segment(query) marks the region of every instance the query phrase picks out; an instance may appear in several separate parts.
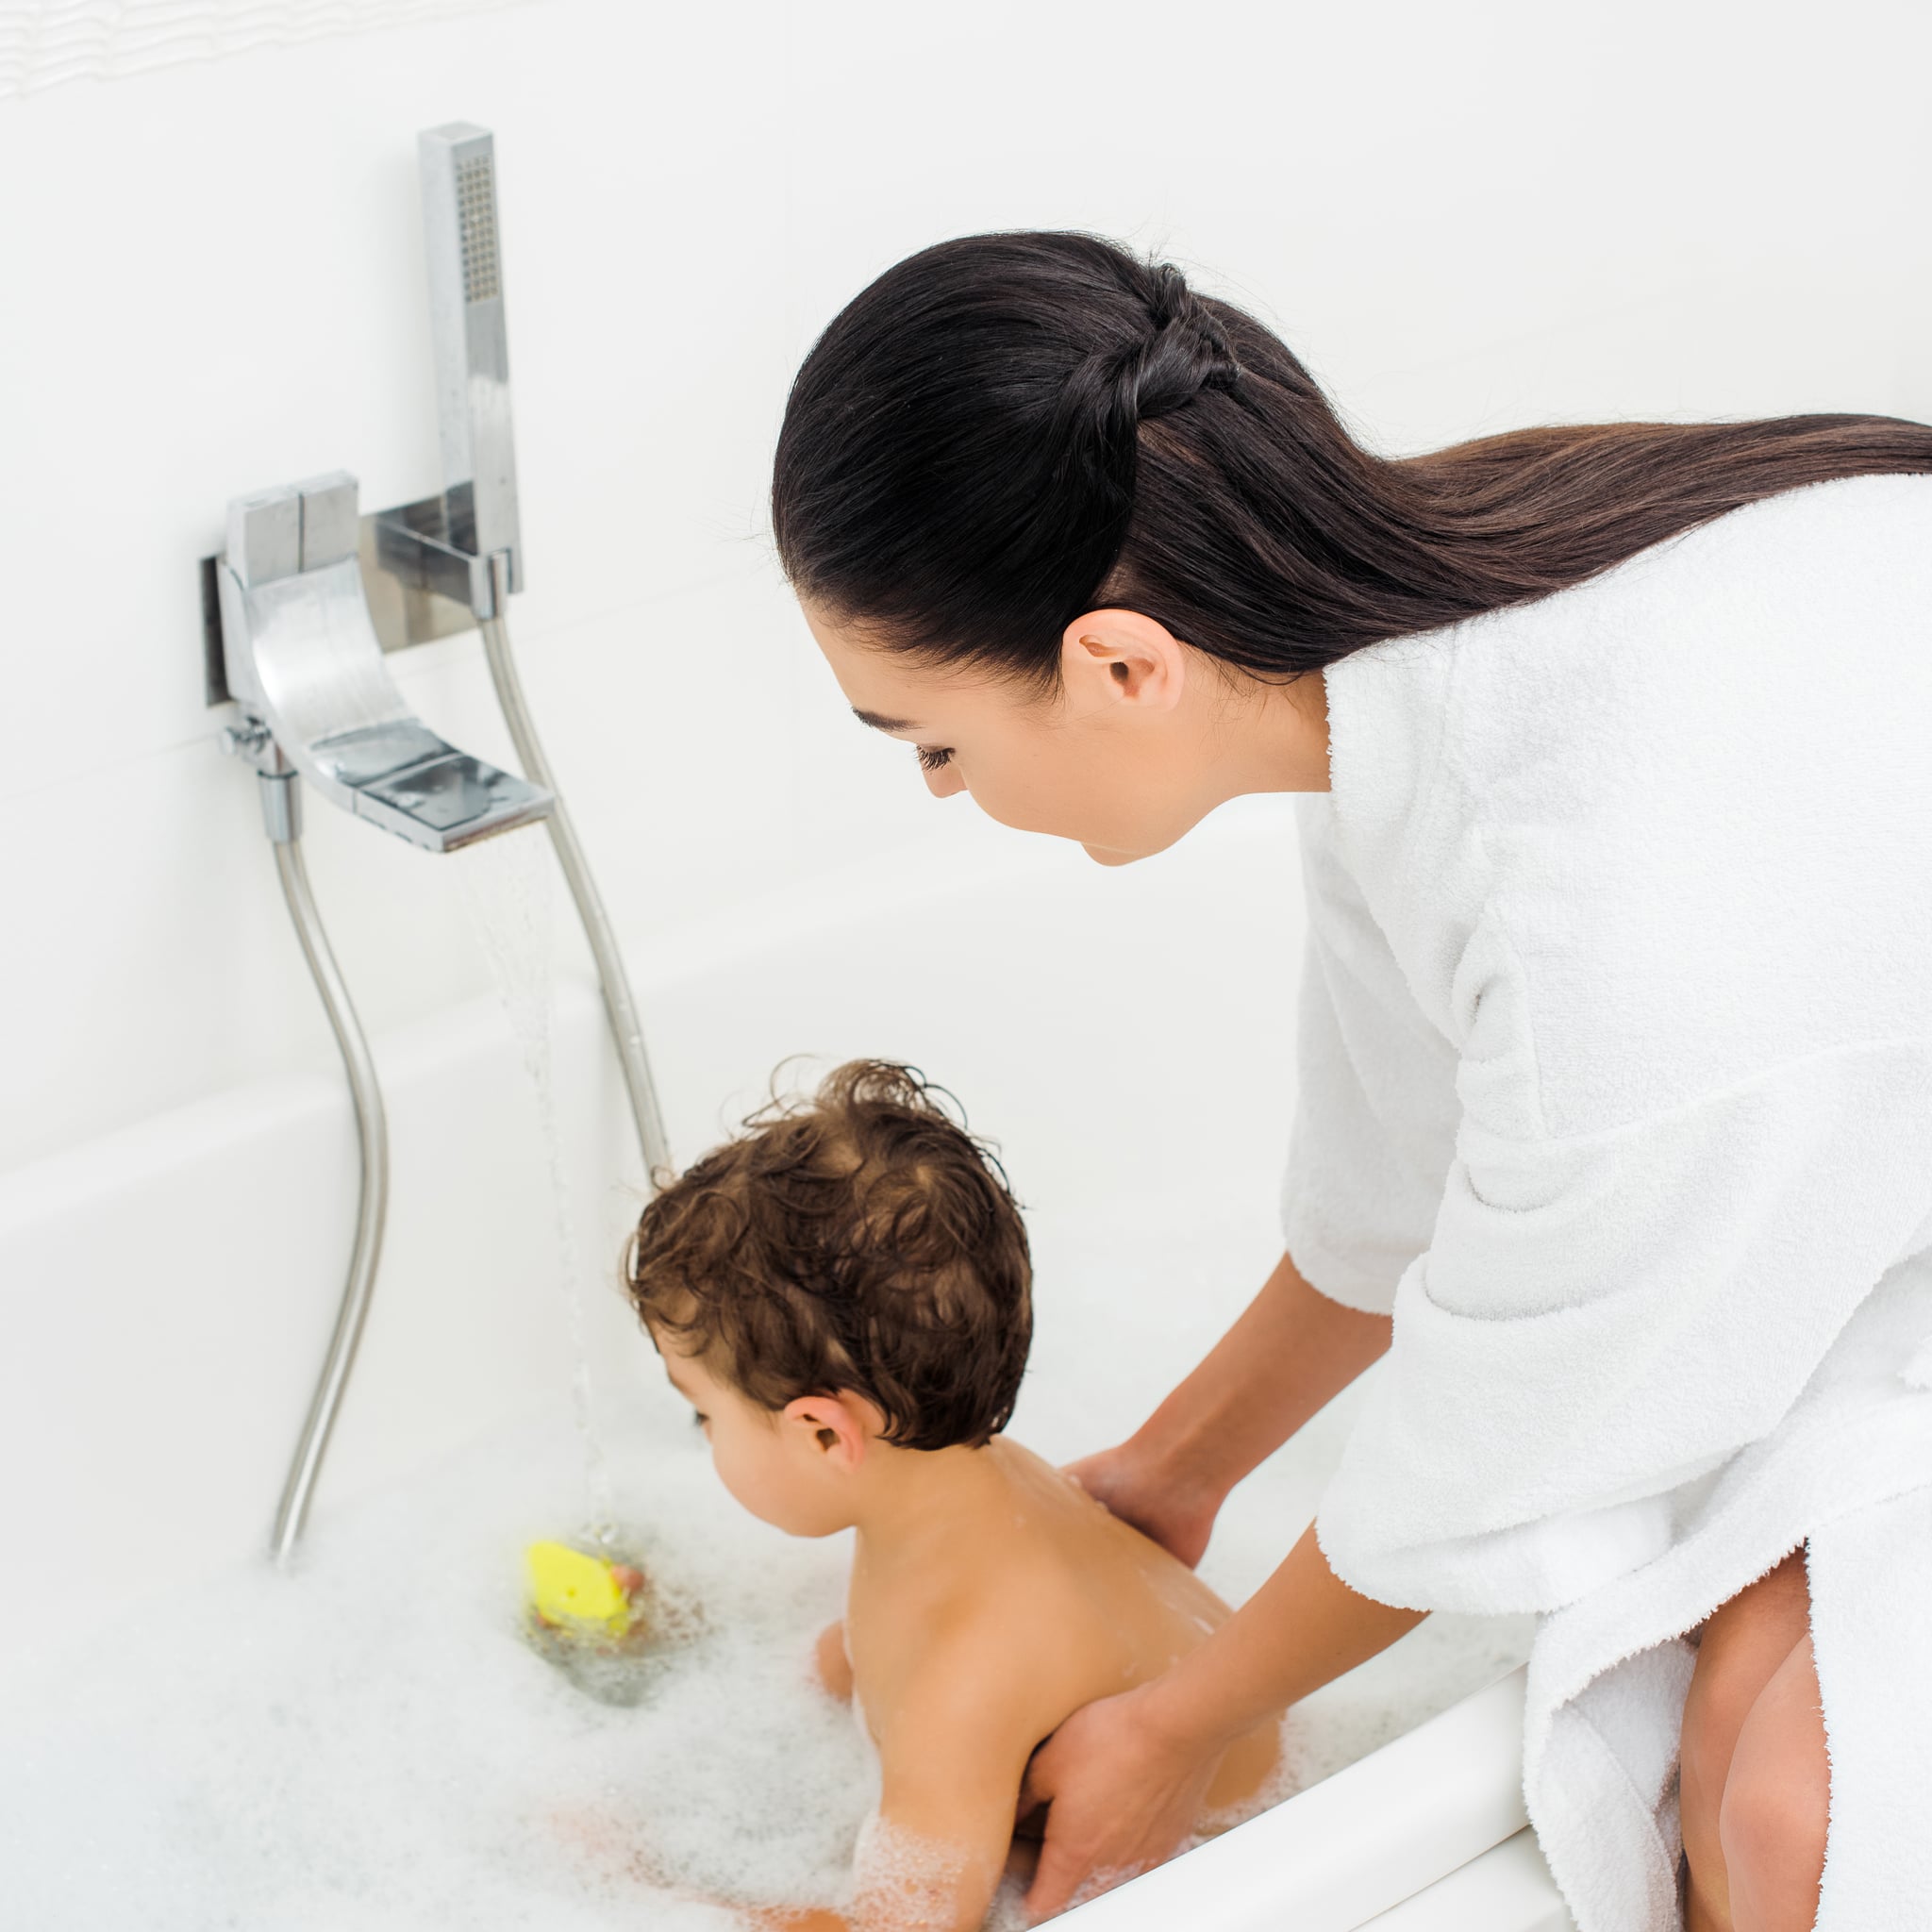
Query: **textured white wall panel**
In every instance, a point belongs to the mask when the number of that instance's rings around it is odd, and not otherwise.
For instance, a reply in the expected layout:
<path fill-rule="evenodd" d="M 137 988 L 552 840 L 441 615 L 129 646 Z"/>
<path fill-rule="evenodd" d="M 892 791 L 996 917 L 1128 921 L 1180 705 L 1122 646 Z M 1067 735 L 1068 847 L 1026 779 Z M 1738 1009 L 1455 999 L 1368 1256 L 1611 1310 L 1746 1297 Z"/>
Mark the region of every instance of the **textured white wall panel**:
<path fill-rule="evenodd" d="M 0 97 L 41 90 L 78 79 L 111 79 L 188 60 L 209 59 L 256 48 L 528 4 L 530 0 L 14 0 L 0 6 Z"/>
<path fill-rule="evenodd" d="M 1021 839 L 921 789 L 909 753 L 855 726 L 811 646 L 763 536 L 771 448 L 796 363 L 837 307 L 896 257 L 944 235 L 1006 225 L 1091 227 L 1168 254 L 1270 319 L 1377 447 L 1409 450 L 1531 421 L 1864 409 L 1932 418 L 1932 257 L 1921 213 L 1932 133 L 1918 99 L 1932 54 L 1932 8 L 1851 0 L 1802 37 L 1709 0 L 1481 0 L 1258 8 L 1206 29 L 1162 0 L 906 6 L 898 0 L 547 0 L 506 7 L 0 4 L 0 60 L 41 78 L 0 107 L 0 1172 L 257 1077 L 340 1073 L 275 889 L 249 774 L 220 757 L 203 694 L 196 558 L 216 547 L 230 495 L 341 466 L 359 475 L 369 507 L 412 500 L 441 481 L 414 153 L 417 130 L 460 117 L 495 130 L 527 589 L 512 611 L 523 674 L 558 773 L 640 978 L 696 923 L 900 858 L 944 872 Z M 450 869 L 317 804 L 308 835 L 318 898 L 367 1024 L 381 1034 L 474 999 L 488 981 Z M 508 757 L 474 636 L 404 654 L 395 674 L 428 723 L 483 757 Z M 63 58 L 127 73 L 159 48 L 202 52 L 114 83 L 44 84 Z"/>

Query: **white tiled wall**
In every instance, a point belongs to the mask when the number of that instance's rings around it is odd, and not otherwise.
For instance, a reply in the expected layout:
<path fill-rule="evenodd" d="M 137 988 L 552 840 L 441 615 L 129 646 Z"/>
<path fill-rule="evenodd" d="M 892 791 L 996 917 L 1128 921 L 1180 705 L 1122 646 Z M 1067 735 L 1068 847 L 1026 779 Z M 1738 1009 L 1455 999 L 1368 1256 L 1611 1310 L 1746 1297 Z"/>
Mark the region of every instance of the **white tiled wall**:
<path fill-rule="evenodd" d="M 438 480 L 413 168 L 416 129 L 461 117 L 496 130 L 529 591 L 514 612 L 527 683 L 620 926 L 641 954 L 703 916 L 923 839 L 971 805 L 925 801 L 904 752 L 865 741 L 813 658 L 761 538 L 766 461 L 791 373 L 817 327 L 878 268 L 937 236 L 993 225 L 1085 225 L 1166 250 L 1271 315 L 1378 446 L 1403 450 L 1538 418 L 1858 409 L 1932 416 L 1924 82 L 1932 16 L 1900 3 L 1812 9 L 1699 3 L 1183 7 L 1165 0 L 916 7 L 864 0 L 666 7 L 658 0 L 531 0 L 527 4 L 0 99 L 0 556 L 7 593 L 0 723 L 0 1170 L 268 1071 L 329 1068 L 332 1052 L 284 924 L 247 774 L 216 756 L 201 695 L 195 558 L 214 547 L 228 495 L 341 465 L 360 475 L 367 507 L 425 494 Z M 310 813 L 316 886 L 367 1021 L 381 1030 L 474 996 L 486 975 L 445 867 L 320 808 Z M 463 744 L 507 757 L 473 639 L 425 648 L 398 668 L 425 714 Z"/>

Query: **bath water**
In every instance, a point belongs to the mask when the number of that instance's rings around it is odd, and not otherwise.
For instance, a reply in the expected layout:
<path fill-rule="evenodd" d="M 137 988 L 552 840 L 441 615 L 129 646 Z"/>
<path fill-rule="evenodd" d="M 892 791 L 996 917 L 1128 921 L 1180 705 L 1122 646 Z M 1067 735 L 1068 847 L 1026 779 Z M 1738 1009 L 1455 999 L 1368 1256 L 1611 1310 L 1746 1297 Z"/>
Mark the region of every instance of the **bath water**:
<path fill-rule="evenodd" d="M 816 1635 L 841 1612 L 850 1538 L 794 1541 L 747 1516 L 716 1482 L 703 1441 L 640 1341 L 637 1374 L 601 1416 L 610 1514 L 647 1539 L 653 1575 L 700 1612 L 704 1633 L 641 1705 L 623 1709 L 589 1700 L 521 1641 L 523 1546 L 555 1530 L 583 1489 L 583 1443 L 567 1415 L 494 1432 L 375 1499 L 320 1511 L 291 1575 L 252 1563 L 142 1608 L 109 1641 L 51 1657 L 0 1709 L 0 1919 L 37 1929 L 130 1924 L 148 1932 L 408 1932 L 529 1926 L 546 1932 L 720 1932 L 736 1918 L 704 1898 L 771 1904 L 836 1901 L 876 1796 L 876 1768 L 850 1713 L 818 1688 L 809 1664 Z M 1120 1439 L 1218 1334 L 1272 1259 L 1268 1204 L 1188 1194 L 1030 1218 L 1037 1274 L 1036 1345 L 1012 1433 L 1057 1461 Z M 1291 1711 L 1285 1730 L 1291 1787 L 1324 1776 L 1510 1668 L 1526 1653 L 1528 1621 L 1438 1618 Z M 1201 1573 L 1230 1602 L 1250 1594 L 1306 1524 L 1357 1407 L 1359 1389 L 1340 1398 L 1230 1499 Z M 95 1589 L 117 1586 L 108 1535 Z"/>
<path fill-rule="evenodd" d="M 494 1434 L 400 1492 L 317 1519 L 290 1575 L 252 1565 L 142 1615 L 111 1641 L 67 1659 L 0 1713 L 0 1922 L 53 1931 L 120 1924 L 151 1932 L 403 1932 L 433 1927 L 716 1929 L 732 1919 L 680 1890 L 755 1902 L 837 1896 L 875 1786 L 850 1714 L 817 1689 L 808 1671 L 810 1635 L 839 1614 L 844 1552 L 770 1532 L 721 1496 L 700 1437 L 664 1413 L 608 1433 L 628 1479 L 610 1488 L 626 1520 L 649 1524 L 653 1574 L 703 1609 L 706 1630 L 645 1705 L 625 1710 L 590 1700 L 521 1641 L 523 1546 L 549 1533 L 581 1480 L 581 1446 L 566 1416 Z"/>

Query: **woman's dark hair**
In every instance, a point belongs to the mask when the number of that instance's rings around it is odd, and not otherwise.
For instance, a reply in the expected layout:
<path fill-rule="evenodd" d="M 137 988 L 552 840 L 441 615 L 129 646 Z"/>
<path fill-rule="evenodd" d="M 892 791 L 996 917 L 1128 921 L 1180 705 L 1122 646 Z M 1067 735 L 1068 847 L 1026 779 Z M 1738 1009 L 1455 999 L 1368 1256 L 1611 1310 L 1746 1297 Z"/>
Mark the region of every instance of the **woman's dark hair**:
<path fill-rule="evenodd" d="M 778 1099 L 746 1119 L 741 1132 L 664 1184 L 643 1210 L 625 1257 L 625 1287 L 641 1318 L 758 1405 L 776 1411 L 799 1396 L 855 1391 L 885 1415 L 884 1441 L 921 1450 L 984 1445 L 1009 1420 L 1028 1357 L 1032 1329 L 1029 1251 L 1024 1226 L 995 1152 L 947 1109 L 953 1096 L 902 1063 L 857 1059 L 832 1071 L 809 1098 Z"/>
<path fill-rule="evenodd" d="M 1134 608 L 1212 657 L 1273 681 L 1318 669 L 1380 639 L 1423 631 L 1565 589 L 1733 508 L 1803 485 L 1857 475 L 1932 471 L 1932 426 L 1892 417 L 1821 414 L 1733 423 L 1595 425 L 1519 429 L 1410 458 L 1382 459 L 1354 441 L 1307 372 L 1275 335 L 1236 306 L 1192 293 L 1179 272 L 1079 232 L 1012 232 L 948 240 L 900 261 L 855 298 L 822 335 L 795 377 L 776 451 L 771 508 L 780 559 L 798 592 L 884 647 L 1053 686 L 1065 626 L 1094 607 Z"/>

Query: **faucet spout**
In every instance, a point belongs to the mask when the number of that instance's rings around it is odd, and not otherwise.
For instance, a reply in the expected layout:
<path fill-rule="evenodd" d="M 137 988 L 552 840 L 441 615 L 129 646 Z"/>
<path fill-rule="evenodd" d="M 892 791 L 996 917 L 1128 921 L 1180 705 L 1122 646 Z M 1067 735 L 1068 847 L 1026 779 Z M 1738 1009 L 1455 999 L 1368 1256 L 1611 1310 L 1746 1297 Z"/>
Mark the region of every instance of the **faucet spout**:
<path fill-rule="evenodd" d="M 548 816 L 555 808 L 555 794 L 452 746 L 418 720 L 390 675 L 367 606 L 358 558 L 357 480 L 341 472 L 233 500 L 228 509 L 226 548 L 217 566 L 227 691 L 318 791 L 344 808 L 425 850 L 449 851 Z"/>

